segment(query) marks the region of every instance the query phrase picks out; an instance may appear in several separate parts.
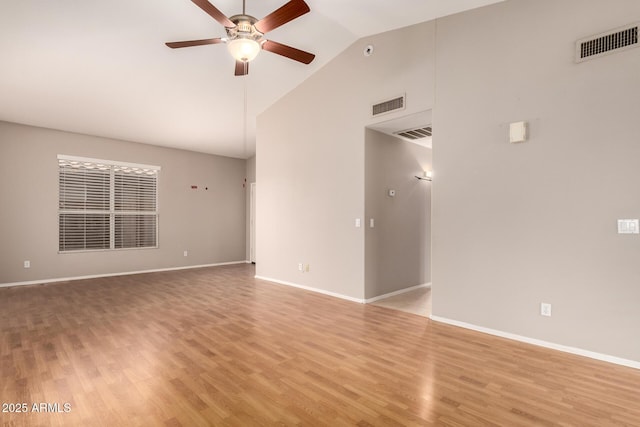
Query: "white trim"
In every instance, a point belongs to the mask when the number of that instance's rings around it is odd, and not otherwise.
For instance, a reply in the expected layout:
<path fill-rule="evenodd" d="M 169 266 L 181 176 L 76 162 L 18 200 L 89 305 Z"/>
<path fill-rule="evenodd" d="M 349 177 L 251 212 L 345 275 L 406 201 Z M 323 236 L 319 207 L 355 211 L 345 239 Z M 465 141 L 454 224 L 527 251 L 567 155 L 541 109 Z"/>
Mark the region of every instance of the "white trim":
<path fill-rule="evenodd" d="M 328 291 L 321 289 L 301 285 L 294 283 L 266 277 L 256 275 L 255 278 L 261 280 L 272 282 L 278 284 L 289 286 L 322 294 L 358 303 L 362 304 L 365 303 L 364 299 L 355 298 L 341 294 Z"/>
<path fill-rule="evenodd" d="M 640 361 L 635 361 L 573 347 L 563 345 L 501 331 L 483 327 L 437 316 L 431 315 L 428 317 L 434 321 L 451 325 L 471 330 L 496 336 L 547 348 L 602 361 L 633 368 L 640 369 Z"/>
<path fill-rule="evenodd" d="M 431 282 L 422 284 L 407 288 L 402 289 L 392 292 L 374 297 L 373 298 L 365 299 L 364 302 L 368 304 L 375 302 L 379 300 L 394 296 L 399 295 L 419 289 L 424 288 L 431 288 Z"/>
<path fill-rule="evenodd" d="M 145 270 L 125 272 L 112 273 L 72 277 L 62 278 L 46 279 L 31 281 L 17 282 L 0 284 L 0 288 L 4 287 L 8 287 L 32 285 L 54 283 L 97 278 L 121 276 L 159 272 L 173 271 L 200 268 L 240 264 L 246 263 L 248 261 L 235 261 L 229 262 L 187 266 Z"/>

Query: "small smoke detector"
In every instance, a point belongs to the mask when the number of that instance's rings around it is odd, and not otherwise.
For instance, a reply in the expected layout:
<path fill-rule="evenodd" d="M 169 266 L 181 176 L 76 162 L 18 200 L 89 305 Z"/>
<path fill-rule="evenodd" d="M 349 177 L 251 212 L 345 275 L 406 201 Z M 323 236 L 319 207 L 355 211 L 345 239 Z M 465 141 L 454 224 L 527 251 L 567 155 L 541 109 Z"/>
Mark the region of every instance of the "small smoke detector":
<path fill-rule="evenodd" d="M 607 32 L 581 39 L 576 42 L 576 62 L 578 63 L 593 59 L 609 54 L 618 52 L 640 46 L 639 39 L 640 22 L 611 30 Z"/>

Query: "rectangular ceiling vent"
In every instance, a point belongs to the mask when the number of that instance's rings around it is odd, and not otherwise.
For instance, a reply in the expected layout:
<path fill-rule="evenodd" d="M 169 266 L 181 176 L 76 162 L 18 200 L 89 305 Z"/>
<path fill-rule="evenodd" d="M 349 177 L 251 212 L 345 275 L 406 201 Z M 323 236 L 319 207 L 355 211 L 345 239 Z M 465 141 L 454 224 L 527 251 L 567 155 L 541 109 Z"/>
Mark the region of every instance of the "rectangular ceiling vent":
<path fill-rule="evenodd" d="M 404 95 L 392 99 L 380 102 L 376 104 L 372 105 L 372 116 L 377 116 L 395 111 L 404 110 L 406 102 Z"/>
<path fill-rule="evenodd" d="M 638 36 L 640 24 L 636 23 L 628 26 L 623 27 L 576 41 L 576 62 L 582 62 L 586 60 L 593 59 L 608 54 L 640 46 Z"/>
<path fill-rule="evenodd" d="M 411 140 L 416 140 L 432 136 L 432 126 L 424 126 L 420 127 L 411 129 L 397 132 L 394 132 L 395 135 Z"/>

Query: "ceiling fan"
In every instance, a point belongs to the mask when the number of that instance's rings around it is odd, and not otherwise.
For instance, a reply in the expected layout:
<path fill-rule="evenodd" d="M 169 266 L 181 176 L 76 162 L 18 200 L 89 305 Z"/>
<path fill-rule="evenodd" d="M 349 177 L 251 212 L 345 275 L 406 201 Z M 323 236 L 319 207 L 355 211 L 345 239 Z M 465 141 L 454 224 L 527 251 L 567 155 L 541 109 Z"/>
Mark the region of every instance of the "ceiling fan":
<path fill-rule="evenodd" d="M 211 44 L 226 43 L 231 54 L 236 61 L 235 70 L 235 76 L 247 75 L 249 62 L 255 58 L 262 49 L 294 60 L 308 65 L 314 59 L 315 55 L 274 41 L 268 40 L 262 37 L 267 33 L 307 13 L 311 10 L 304 0 L 291 0 L 265 17 L 259 20 L 245 13 L 245 0 L 243 0 L 243 13 L 228 18 L 207 0 L 190 0 L 225 27 L 227 37 L 164 43 L 171 48 L 179 48 Z"/>

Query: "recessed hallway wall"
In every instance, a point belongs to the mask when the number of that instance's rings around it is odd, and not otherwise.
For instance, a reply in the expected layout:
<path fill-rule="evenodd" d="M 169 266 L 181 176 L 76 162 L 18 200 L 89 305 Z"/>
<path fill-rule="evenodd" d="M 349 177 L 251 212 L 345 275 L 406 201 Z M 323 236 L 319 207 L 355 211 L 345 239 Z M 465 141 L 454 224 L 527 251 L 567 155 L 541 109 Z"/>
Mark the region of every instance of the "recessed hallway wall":
<path fill-rule="evenodd" d="M 365 298 L 368 299 L 430 282 L 431 234 L 431 182 L 416 179 L 426 170 L 432 170 L 431 149 L 372 130 L 366 129 L 365 156 Z M 374 221 L 372 228 L 370 220 Z"/>

